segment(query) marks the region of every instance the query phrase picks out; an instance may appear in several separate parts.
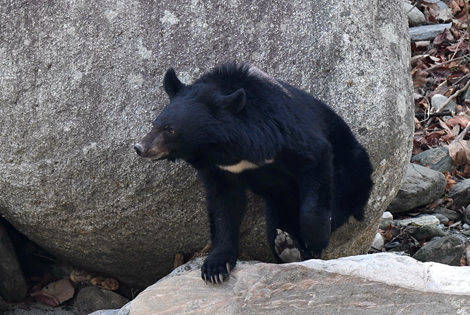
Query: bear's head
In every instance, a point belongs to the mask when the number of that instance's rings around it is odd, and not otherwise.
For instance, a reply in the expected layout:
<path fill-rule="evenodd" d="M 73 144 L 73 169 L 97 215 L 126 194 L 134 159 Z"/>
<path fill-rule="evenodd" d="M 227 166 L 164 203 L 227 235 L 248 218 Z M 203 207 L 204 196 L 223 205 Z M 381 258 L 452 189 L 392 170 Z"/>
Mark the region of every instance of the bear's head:
<path fill-rule="evenodd" d="M 190 85 L 185 85 L 178 79 L 174 70 L 170 68 L 166 73 L 163 82 L 164 90 L 168 94 L 170 101 L 155 120 L 151 131 L 138 143 L 134 147 L 138 155 L 154 160 L 166 159 L 171 160 L 178 159 L 191 160 L 202 156 L 207 152 L 223 154 L 223 146 L 232 140 L 235 115 L 244 109 L 246 101 L 245 89 L 240 88 L 233 91 L 221 89 L 217 82 L 200 80 Z"/>

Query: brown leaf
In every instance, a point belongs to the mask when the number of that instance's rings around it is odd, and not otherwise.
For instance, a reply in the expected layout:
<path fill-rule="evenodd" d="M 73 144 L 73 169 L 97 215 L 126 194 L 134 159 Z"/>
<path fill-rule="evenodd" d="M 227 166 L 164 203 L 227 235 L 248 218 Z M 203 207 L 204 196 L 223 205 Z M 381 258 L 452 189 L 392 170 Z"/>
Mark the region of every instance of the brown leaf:
<path fill-rule="evenodd" d="M 470 119 L 465 115 L 458 115 L 446 121 L 447 125 L 452 126 L 450 127 L 455 127 L 456 125 L 460 125 L 461 128 L 465 128 L 470 121 Z"/>
<path fill-rule="evenodd" d="M 451 0 L 451 1 L 446 4 L 448 5 L 450 9 L 451 8 L 454 15 L 461 11 L 462 9 L 458 2 L 459 1 L 453 0 Z"/>
<path fill-rule="evenodd" d="M 463 172 L 465 177 L 470 177 L 470 165 L 468 164 L 466 164 L 464 168 L 464 171 Z"/>
<path fill-rule="evenodd" d="M 470 164 L 470 149 L 468 146 L 468 142 L 465 140 L 459 140 L 457 141 L 453 141 L 448 147 L 449 151 L 449 155 L 450 155 L 453 161 L 456 166 L 462 166 L 460 165 Z"/>
<path fill-rule="evenodd" d="M 74 288 L 68 279 L 64 279 L 50 283 L 43 288 L 39 291 L 30 294 L 32 295 L 35 299 L 44 304 L 52 306 L 57 306 L 68 300 L 72 298 L 75 292 Z"/>
<path fill-rule="evenodd" d="M 433 43 L 435 45 L 440 45 L 444 43 L 449 43 L 454 40 L 455 40 L 453 35 L 452 34 L 449 29 L 446 28 L 446 29 L 439 34 L 434 38 Z"/>
<path fill-rule="evenodd" d="M 412 74 L 413 84 L 414 88 L 418 88 L 423 86 L 428 82 L 428 78 L 427 78 L 429 74 L 427 71 L 421 69 L 415 68 L 412 70 Z"/>
<path fill-rule="evenodd" d="M 442 136 L 446 135 L 446 131 L 442 130 L 438 130 L 440 131 L 436 131 L 432 132 L 425 136 L 426 144 L 430 147 L 435 147 L 440 145 L 441 144 L 441 140 L 440 142 Z"/>

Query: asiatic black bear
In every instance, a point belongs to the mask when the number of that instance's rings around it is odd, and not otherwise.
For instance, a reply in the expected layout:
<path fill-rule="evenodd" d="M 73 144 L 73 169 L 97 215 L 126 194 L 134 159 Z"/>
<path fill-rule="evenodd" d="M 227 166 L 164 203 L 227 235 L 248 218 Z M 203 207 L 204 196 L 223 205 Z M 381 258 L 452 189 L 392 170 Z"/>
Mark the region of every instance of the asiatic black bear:
<path fill-rule="evenodd" d="M 302 260 L 320 256 L 328 244 L 331 232 L 346 222 L 351 215 L 362 221 L 372 185 L 371 177 L 372 169 L 367 152 L 358 142 L 345 122 L 329 107 L 309 94 L 291 85 L 270 76 L 255 67 L 245 64 L 224 64 L 203 75 L 191 85 L 185 85 L 177 77 L 173 69 L 169 69 L 164 78 L 163 84 L 170 101 L 153 123 L 153 129 L 134 148 L 140 156 L 154 160 L 165 159 L 184 159 L 197 170 L 205 186 L 211 234 L 212 250 L 202 268 L 202 278 L 213 283 L 222 282 L 237 262 L 239 231 L 246 205 L 246 189 L 251 190 L 264 198 L 266 207 L 267 235 L 275 256 L 281 261 L 275 247 L 275 241 L 279 231 L 285 232 L 297 242 Z"/>

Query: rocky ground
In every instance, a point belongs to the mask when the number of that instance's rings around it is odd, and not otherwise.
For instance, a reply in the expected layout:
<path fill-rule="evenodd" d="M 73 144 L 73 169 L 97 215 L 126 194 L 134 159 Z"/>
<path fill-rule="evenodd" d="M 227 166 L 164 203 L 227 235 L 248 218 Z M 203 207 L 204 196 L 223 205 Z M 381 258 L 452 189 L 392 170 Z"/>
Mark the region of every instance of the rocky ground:
<path fill-rule="evenodd" d="M 409 17 L 412 57 L 412 73 L 415 92 L 415 132 L 411 162 L 398 194 L 382 218 L 371 252 L 386 251 L 403 252 L 421 261 L 433 261 L 458 266 L 467 266 L 470 260 L 470 151 L 468 131 L 470 127 L 470 97 L 469 50 L 466 7 L 464 1 L 451 0 L 446 2 L 430 0 L 418 1 L 405 5 Z"/>
<path fill-rule="evenodd" d="M 470 127 L 470 66 L 470 61 L 465 2 L 461 0 L 440 1 L 428 0 L 404 4 L 409 18 L 412 53 L 412 72 L 415 91 L 415 134 L 412 159 L 399 193 L 381 219 L 378 232 L 370 252 L 400 252 L 424 262 L 438 262 L 455 266 L 468 266 L 470 261 L 470 151 L 468 131 Z M 131 288 L 121 287 L 114 280 L 78 271 L 55 260 L 42 250 L 11 232 L 0 234 L 0 253 L 5 259 L 0 260 L 0 282 L 7 283 L 6 278 L 13 276 L 16 280 L 0 293 L 10 301 L 21 300 L 19 304 L 6 303 L 0 297 L 0 313 L 11 314 L 83 314 L 100 309 L 115 309 L 120 307 L 139 292 Z M 16 261 L 12 243 L 25 249 L 18 255 L 20 262 Z M 0 232 L 11 229 L 6 222 L 0 220 Z M 359 283 L 359 280 L 348 278 L 351 283 Z M 25 277 L 19 271 L 19 265 L 24 269 Z"/>

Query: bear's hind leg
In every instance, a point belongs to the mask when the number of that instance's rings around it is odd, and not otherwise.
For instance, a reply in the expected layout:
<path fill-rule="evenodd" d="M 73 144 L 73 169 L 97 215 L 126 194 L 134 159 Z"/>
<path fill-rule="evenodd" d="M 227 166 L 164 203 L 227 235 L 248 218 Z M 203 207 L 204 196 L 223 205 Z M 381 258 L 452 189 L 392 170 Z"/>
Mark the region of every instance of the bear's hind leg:
<path fill-rule="evenodd" d="M 298 220 L 296 220 L 297 214 L 297 206 L 291 202 L 290 206 L 289 204 L 280 198 L 266 198 L 266 217 L 268 241 L 275 257 L 278 263 L 286 263 L 300 261 L 307 259 L 305 251 L 302 245 L 299 244 L 297 231 L 299 231 L 299 227 Z M 289 200 L 295 200 L 294 196 Z"/>

